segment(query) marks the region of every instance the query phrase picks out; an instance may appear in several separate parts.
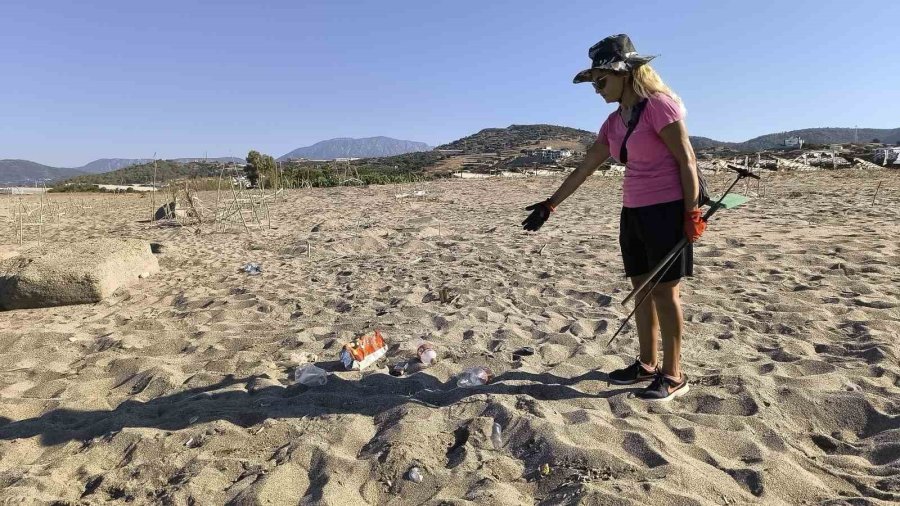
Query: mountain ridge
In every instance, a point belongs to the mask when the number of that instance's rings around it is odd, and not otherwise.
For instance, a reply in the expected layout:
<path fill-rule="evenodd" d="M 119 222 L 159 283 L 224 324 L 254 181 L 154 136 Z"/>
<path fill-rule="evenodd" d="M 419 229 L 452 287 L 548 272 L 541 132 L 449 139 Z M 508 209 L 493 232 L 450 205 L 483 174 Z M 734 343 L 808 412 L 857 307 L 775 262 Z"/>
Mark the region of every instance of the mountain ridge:
<path fill-rule="evenodd" d="M 393 156 L 414 152 L 428 151 L 432 148 L 425 143 L 398 139 L 382 136 L 362 138 L 341 137 L 320 141 L 312 145 L 295 149 L 277 158 L 278 162 L 302 158 L 313 160 L 332 160 L 338 158 L 369 158 Z"/>
<path fill-rule="evenodd" d="M 0 186 L 30 186 L 38 182 L 43 182 L 50 183 L 84 174 L 84 172 L 76 169 L 54 167 L 41 164 L 27 160 L 17 159 L 2 159 L 0 162 Z"/>
<path fill-rule="evenodd" d="M 473 134 L 433 148 L 459 150 L 465 153 L 482 153 L 493 152 L 525 145 L 536 145 L 556 142 L 587 147 L 596 136 L 595 132 L 570 127 L 544 124 L 514 125 L 504 128 L 485 128 Z M 765 134 L 742 142 L 725 142 L 702 136 L 690 136 L 695 151 L 721 148 L 742 152 L 751 152 L 782 147 L 786 138 L 800 136 L 808 145 L 847 144 L 858 139 L 859 143 L 878 141 L 888 144 L 900 144 L 900 128 L 886 129 L 830 127 L 817 127 Z M 82 175 L 99 174 L 119 171 L 131 166 L 152 164 L 152 159 L 101 158 L 83 166 L 74 168 L 52 167 L 27 160 L 13 159 L 0 160 L 0 186 L 32 185 L 37 181 L 55 182 Z M 319 142 L 311 146 L 296 149 L 278 158 L 280 162 L 299 156 L 307 148 L 337 147 L 337 151 L 330 152 L 311 150 L 301 157 L 313 160 L 325 160 L 337 158 L 379 158 L 432 150 L 426 143 L 406 141 L 380 136 L 360 139 L 342 137 Z M 197 157 L 172 159 L 167 162 L 189 164 L 203 161 L 214 162 L 244 162 L 240 157 L 223 157 L 206 159 Z M 363 151 L 355 151 L 350 147 L 368 144 L 376 147 L 379 142 L 384 142 L 377 154 L 367 154 Z M 118 167 L 110 171 L 105 170 L 111 167 Z"/>

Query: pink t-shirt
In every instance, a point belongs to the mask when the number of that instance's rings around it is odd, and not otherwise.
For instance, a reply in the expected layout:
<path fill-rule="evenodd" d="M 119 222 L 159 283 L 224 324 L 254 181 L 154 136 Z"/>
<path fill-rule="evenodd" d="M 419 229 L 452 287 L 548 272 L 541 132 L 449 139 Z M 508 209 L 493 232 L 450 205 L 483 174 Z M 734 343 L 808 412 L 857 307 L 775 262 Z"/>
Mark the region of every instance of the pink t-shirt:
<path fill-rule="evenodd" d="M 683 199 L 679 168 L 676 160 L 658 134 L 661 129 L 674 122 L 683 119 L 681 108 L 672 98 L 662 93 L 656 93 L 649 98 L 638 123 L 628 140 L 628 157 L 623 185 L 623 205 L 628 208 L 641 207 Z M 627 126 L 616 109 L 606 120 L 601 127 L 597 140 L 609 146 L 612 157 L 619 161 L 621 143 L 627 131 Z"/>

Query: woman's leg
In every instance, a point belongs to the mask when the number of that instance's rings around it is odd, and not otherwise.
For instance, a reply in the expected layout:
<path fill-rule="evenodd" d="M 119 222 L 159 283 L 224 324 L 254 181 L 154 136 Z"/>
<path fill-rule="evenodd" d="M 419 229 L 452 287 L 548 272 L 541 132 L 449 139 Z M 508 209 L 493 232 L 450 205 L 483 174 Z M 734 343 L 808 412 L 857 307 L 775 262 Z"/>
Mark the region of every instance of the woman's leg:
<path fill-rule="evenodd" d="M 680 362 L 681 344 L 683 329 L 683 315 L 680 300 L 679 280 L 659 283 L 651 295 L 658 320 L 663 343 L 663 365 L 661 369 L 663 373 L 676 378 L 681 378 Z"/>
<path fill-rule="evenodd" d="M 639 340 L 640 352 L 640 361 L 645 364 L 654 367 L 658 364 L 658 347 L 659 325 L 657 318 L 658 311 L 655 306 L 654 296 L 644 298 L 644 296 L 649 289 L 649 286 L 637 294 L 635 298 L 636 304 L 642 300 L 635 313 L 635 321 Z M 634 288 L 637 288 L 647 276 L 636 276 L 631 278 L 632 283 Z"/>

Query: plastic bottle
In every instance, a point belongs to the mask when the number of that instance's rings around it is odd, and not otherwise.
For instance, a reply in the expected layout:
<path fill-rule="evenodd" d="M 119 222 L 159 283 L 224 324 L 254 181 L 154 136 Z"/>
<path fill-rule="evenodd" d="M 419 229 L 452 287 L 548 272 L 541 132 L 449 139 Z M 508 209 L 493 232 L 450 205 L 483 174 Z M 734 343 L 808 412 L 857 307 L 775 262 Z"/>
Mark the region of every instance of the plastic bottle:
<path fill-rule="evenodd" d="M 483 385 L 489 382 L 493 377 L 491 370 L 485 367 L 473 367 L 463 370 L 458 377 L 457 384 L 458 387 L 470 387 Z"/>
<path fill-rule="evenodd" d="M 499 449 L 502 445 L 502 429 L 499 423 L 495 422 L 492 429 L 491 440 L 495 449 Z"/>
<path fill-rule="evenodd" d="M 324 370 L 312 364 L 305 364 L 295 369 L 294 378 L 296 382 L 308 386 L 320 386 L 327 383 L 327 372 Z"/>
<path fill-rule="evenodd" d="M 429 342 L 425 341 L 421 341 L 417 349 L 417 354 L 419 359 L 424 365 L 429 366 L 435 362 L 437 358 L 437 353 L 435 348 L 433 344 Z"/>

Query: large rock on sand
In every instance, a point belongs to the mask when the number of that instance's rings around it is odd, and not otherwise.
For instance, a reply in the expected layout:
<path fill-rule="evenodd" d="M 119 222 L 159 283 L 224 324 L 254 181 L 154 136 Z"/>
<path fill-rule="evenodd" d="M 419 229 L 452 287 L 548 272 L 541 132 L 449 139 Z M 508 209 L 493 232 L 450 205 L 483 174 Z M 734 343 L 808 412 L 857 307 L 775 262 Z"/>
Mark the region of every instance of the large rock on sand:
<path fill-rule="evenodd" d="M 75 243 L 51 244 L 25 252 L 0 262 L 0 309 L 22 309 L 99 302 L 119 288 L 137 281 L 141 276 L 158 272 L 159 266 L 148 242 L 134 239 L 108 239 L 104 238 Z"/>

